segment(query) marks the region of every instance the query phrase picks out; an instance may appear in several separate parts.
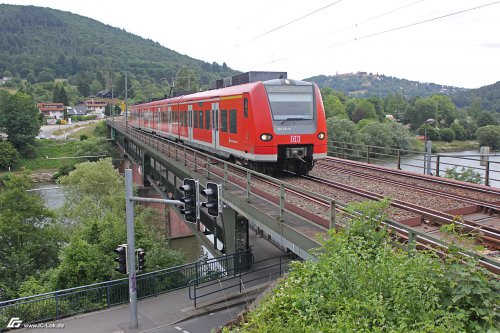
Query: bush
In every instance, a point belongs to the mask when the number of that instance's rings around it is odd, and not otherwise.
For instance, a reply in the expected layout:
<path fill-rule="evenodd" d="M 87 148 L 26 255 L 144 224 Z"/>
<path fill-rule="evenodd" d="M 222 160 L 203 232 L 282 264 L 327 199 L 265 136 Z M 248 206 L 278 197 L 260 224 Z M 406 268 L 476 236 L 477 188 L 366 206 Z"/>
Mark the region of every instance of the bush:
<path fill-rule="evenodd" d="M 472 168 L 468 168 L 462 167 L 460 171 L 459 170 L 458 172 L 456 167 L 446 169 L 445 178 L 451 179 L 468 182 L 478 184 L 483 184 L 483 182 L 482 177 L 480 172 L 475 172 Z"/>
<path fill-rule="evenodd" d="M 7 169 L 16 165 L 19 159 L 20 155 L 19 153 L 10 142 L 4 141 L 0 141 L 0 168 Z"/>
<path fill-rule="evenodd" d="M 467 132 L 463 126 L 458 123 L 453 123 L 450 127 L 454 132 L 456 140 L 463 141 L 467 140 Z"/>
<path fill-rule="evenodd" d="M 264 297 L 257 308 L 247 314 L 245 323 L 232 331 L 239 332 L 435 332 L 494 332 L 498 324 L 495 312 L 500 300 L 499 283 L 492 277 L 476 266 L 465 266 L 454 260 L 445 264 L 437 258 L 425 253 L 412 251 L 408 253 L 391 247 L 389 233 L 379 225 L 385 215 L 383 211 L 388 208 L 387 203 L 365 203 L 351 208 L 351 211 L 363 212 L 363 216 L 354 217 L 349 227 L 341 231 L 329 230 L 330 236 L 316 254 L 319 261 L 307 261 L 294 264 L 288 276 L 280 281 L 271 293 Z"/>
<path fill-rule="evenodd" d="M 476 133 L 477 139 L 479 142 L 481 146 L 488 146 L 492 148 L 492 149 L 496 149 L 500 148 L 500 126 L 489 125 L 487 126 L 481 127 L 477 129 Z"/>
<path fill-rule="evenodd" d="M 88 139 L 88 135 L 84 134 L 81 134 L 83 135 L 80 135 L 80 141 L 83 141 Z"/>
<path fill-rule="evenodd" d="M 452 142 L 455 138 L 455 134 L 453 130 L 449 128 L 444 128 L 440 130 L 440 135 L 442 140 L 446 142 Z"/>

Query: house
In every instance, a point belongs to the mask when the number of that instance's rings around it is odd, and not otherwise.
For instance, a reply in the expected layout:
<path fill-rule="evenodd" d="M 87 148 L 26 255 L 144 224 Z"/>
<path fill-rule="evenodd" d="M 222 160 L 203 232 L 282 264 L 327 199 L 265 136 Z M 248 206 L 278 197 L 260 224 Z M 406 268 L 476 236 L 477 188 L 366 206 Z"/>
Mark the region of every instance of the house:
<path fill-rule="evenodd" d="M 85 116 L 87 112 L 87 107 L 83 106 L 85 105 L 80 104 L 73 107 L 69 106 L 67 108 L 67 113 L 68 117 L 73 116 Z"/>
<path fill-rule="evenodd" d="M 66 109 L 63 103 L 42 102 L 37 104 L 40 112 L 44 115 L 45 118 L 54 119 L 63 119 L 64 117 L 64 113 Z"/>
<path fill-rule="evenodd" d="M 13 78 L 11 77 L 0 77 L 0 85 L 2 85 L 8 81 L 9 81 Z"/>
<path fill-rule="evenodd" d="M 90 100 L 86 100 L 84 101 L 84 105 L 87 109 L 87 114 L 96 115 L 98 116 L 98 118 L 103 116 L 105 112 L 105 109 L 107 105 L 107 102 L 102 100 L 96 100 L 92 99 Z"/>
<path fill-rule="evenodd" d="M 95 95 L 99 98 L 108 99 L 112 99 L 113 95 L 112 97 L 112 92 L 108 90 L 103 90 L 99 92 Z"/>

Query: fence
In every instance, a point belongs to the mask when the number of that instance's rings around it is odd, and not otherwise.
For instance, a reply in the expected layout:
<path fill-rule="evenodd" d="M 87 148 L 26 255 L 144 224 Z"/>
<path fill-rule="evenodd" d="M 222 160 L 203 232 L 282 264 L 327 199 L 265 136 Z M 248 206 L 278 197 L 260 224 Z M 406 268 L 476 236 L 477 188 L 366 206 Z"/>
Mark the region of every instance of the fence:
<path fill-rule="evenodd" d="M 235 269 L 232 274 L 219 277 L 216 282 L 211 282 L 200 285 L 205 281 L 201 278 L 196 278 L 190 281 L 189 286 L 189 298 L 194 301 L 194 306 L 197 307 L 197 300 L 205 297 L 222 293 L 225 291 L 238 288 L 241 294 L 243 287 L 248 288 L 249 284 L 264 280 L 272 280 L 274 276 L 280 276 L 288 270 L 291 254 L 283 255 L 263 260 L 254 263 L 255 268 L 250 272 L 243 273 L 244 269 Z M 228 275 L 234 275 L 231 277 Z"/>
<path fill-rule="evenodd" d="M 409 171 L 424 172 L 424 166 L 425 160 L 423 152 L 409 150 L 375 146 L 342 142 L 338 141 L 329 141 L 328 150 L 331 156 L 354 160 L 362 161 L 367 163 L 381 165 Z M 484 184 L 488 186 L 500 184 L 500 155 L 492 154 L 480 154 L 458 155 L 447 153 L 445 154 L 430 154 L 431 162 L 431 173 L 437 176 L 443 176 L 447 169 L 456 168 L 463 168 L 470 169 L 481 175 L 481 179 Z M 494 161 L 495 157 L 499 161 Z"/>
<path fill-rule="evenodd" d="M 11 317 L 18 317 L 25 323 L 33 323 L 57 319 L 81 313 L 105 309 L 110 307 L 128 302 L 129 296 L 128 278 L 127 278 L 57 291 L 0 302 L 0 328 L 5 327 Z M 235 274 L 239 272 L 231 267 L 239 267 L 241 262 L 245 263 L 246 267 L 250 267 L 252 255 L 250 251 L 246 251 L 229 255 L 142 274 L 137 276 L 137 286 L 138 298 L 143 298 L 155 296 L 159 294 L 187 287 L 194 280 L 200 283 L 220 278 L 229 271 Z"/>

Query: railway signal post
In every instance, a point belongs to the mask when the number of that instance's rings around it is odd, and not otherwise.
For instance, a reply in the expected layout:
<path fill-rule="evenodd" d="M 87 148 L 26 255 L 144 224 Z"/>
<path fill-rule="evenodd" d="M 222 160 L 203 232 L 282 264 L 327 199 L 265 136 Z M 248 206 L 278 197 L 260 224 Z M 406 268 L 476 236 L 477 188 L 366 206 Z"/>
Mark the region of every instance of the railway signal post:
<path fill-rule="evenodd" d="M 130 304 L 131 324 L 132 328 L 138 328 L 137 301 L 137 293 L 136 260 L 134 220 L 134 202 L 138 202 L 159 203 L 171 205 L 180 205 L 184 203 L 178 200 L 157 199 L 155 198 L 133 197 L 133 188 L 132 169 L 125 169 L 125 188 L 126 210 L 127 232 L 127 244 L 120 245 L 116 250 L 120 249 L 121 252 L 124 247 L 126 250 L 126 264 L 128 267 L 129 281 L 129 298 Z M 138 248 L 137 253 L 140 270 L 145 268 L 145 251 Z"/>

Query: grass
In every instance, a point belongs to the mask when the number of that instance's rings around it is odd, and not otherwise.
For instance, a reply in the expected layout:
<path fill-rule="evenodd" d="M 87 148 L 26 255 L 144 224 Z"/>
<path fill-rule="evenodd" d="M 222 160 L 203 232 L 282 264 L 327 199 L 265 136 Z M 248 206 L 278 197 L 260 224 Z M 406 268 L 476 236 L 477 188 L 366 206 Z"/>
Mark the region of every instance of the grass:
<path fill-rule="evenodd" d="M 24 167 L 32 171 L 39 170 L 58 170 L 60 167 L 73 164 L 79 161 L 76 159 L 66 159 L 63 157 L 74 157 L 79 147 L 79 139 L 82 134 L 86 134 L 89 139 L 98 136 L 95 132 L 95 129 L 98 123 L 91 123 L 89 124 L 83 125 L 83 128 L 67 136 L 75 140 L 36 140 L 36 156 L 31 158 L 21 157 L 19 162 L 13 170 L 14 171 L 19 171 Z"/>
<path fill-rule="evenodd" d="M 75 159 L 51 159 L 54 158 L 69 157 L 74 156 L 78 148 L 78 141 L 46 140 L 37 140 L 36 157 L 30 158 L 22 157 L 14 170 L 19 170 L 24 167 L 30 170 L 58 170 L 61 166 L 73 164 Z"/>

